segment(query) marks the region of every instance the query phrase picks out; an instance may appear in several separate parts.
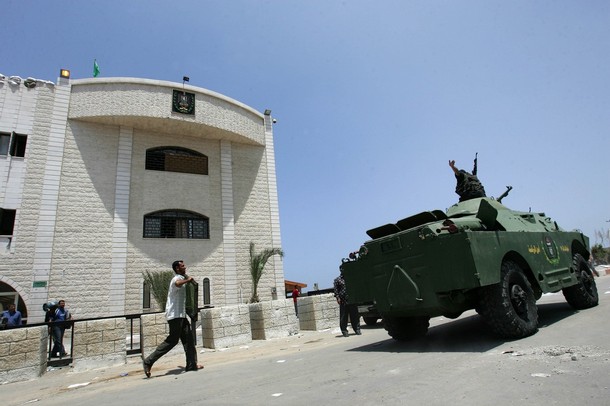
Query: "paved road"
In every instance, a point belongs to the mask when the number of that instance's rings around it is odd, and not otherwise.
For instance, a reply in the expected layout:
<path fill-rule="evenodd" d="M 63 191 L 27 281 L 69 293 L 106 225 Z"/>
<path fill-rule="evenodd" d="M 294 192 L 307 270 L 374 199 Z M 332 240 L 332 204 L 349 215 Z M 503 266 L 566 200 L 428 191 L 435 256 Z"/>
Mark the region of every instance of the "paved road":
<path fill-rule="evenodd" d="M 35 381 L 0 386 L 2 405 L 34 404 L 39 405 L 180 405 L 195 404 L 218 405 L 331 405 L 476 405 L 610 405 L 610 352 L 608 318 L 610 311 L 610 275 L 596 279 L 601 300 L 599 307 L 577 312 L 569 307 L 561 294 L 545 295 L 539 302 L 540 331 L 534 336 L 515 341 L 500 340 L 490 335 L 482 321 L 475 313 L 469 312 L 454 320 L 433 318 L 428 336 L 415 342 L 402 343 L 392 340 L 382 328 L 364 328 L 362 336 L 340 337 L 339 331 L 309 332 L 284 339 L 256 342 L 249 346 L 199 354 L 206 367 L 202 371 L 180 374 L 179 366 L 183 364 L 183 356 L 172 356 L 155 365 L 152 379 L 144 379 L 137 360 L 125 366 L 77 374 L 56 370 Z"/>

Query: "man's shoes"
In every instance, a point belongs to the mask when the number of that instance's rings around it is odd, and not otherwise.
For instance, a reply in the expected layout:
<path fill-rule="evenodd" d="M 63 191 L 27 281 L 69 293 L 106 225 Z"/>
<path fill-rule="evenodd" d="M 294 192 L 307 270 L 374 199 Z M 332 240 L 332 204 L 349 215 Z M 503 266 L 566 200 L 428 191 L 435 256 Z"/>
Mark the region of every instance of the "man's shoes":
<path fill-rule="evenodd" d="M 144 372 L 147 378 L 150 378 L 151 374 L 151 366 L 143 362 L 143 366 Z"/>
<path fill-rule="evenodd" d="M 355 331 L 356 335 L 361 335 L 362 334 L 360 330 L 357 330 Z"/>
<path fill-rule="evenodd" d="M 185 368 L 186 373 L 187 372 L 192 371 L 197 371 L 204 368 L 204 366 L 200 364 L 198 364 L 193 367 L 189 367 Z"/>
<path fill-rule="evenodd" d="M 343 337 L 349 337 L 349 336 L 348 332 L 342 332 Z"/>

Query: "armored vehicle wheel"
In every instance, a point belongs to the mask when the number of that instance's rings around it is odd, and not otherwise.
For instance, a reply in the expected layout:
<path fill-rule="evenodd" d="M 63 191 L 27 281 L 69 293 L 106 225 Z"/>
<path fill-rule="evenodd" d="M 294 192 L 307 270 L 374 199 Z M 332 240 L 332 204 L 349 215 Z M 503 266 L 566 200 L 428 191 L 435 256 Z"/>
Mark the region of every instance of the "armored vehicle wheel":
<path fill-rule="evenodd" d="M 396 340 L 403 341 L 409 340 L 425 336 L 428 330 L 430 318 L 426 316 L 418 317 L 384 317 L 383 316 L 384 327 L 388 332 L 389 335 Z"/>
<path fill-rule="evenodd" d="M 378 317 L 370 316 L 364 317 L 363 315 L 363 320 L 367 326 L 372 326 L 376 325 L 379 318 Z"/>
<path fill-rule="evenodd" d="M 566 300 L 574 309 L 585 309 L 598 305 L 599 299 L 595 281 L 591 271 L 585 259 L 579 254 L 575 254 L 573 258 L 573 267 L 576 273 L 576 277 L 579 283 L 577 284 L 563 289 L 563 293 Z"/>
<path fill-rule="evenodd" d="M 477 311 L 485 320 L 495 334 L 507 338 L 522 338 L 536 333 L 538 328 L 538 316 L 535 296 L 528 279 L 517 264 L 511 261 L 505 261 L 501 268 L 501 279 L 499 283 L 481 288 Z"/>

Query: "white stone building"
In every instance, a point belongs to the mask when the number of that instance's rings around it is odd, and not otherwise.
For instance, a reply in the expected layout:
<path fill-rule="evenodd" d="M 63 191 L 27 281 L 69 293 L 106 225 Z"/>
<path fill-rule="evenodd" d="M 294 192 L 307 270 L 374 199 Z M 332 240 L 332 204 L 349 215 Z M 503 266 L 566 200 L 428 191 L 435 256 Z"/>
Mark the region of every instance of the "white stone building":
<path fill-rule="evenodd" d="M 271 111 L 261 113 L 233 99 L 211 91 L 179 83 L 129 78 L 58 79 L 58 83 L 0 75 L 0 299 L 4 304 L 16 298 L 31 324 L 43 320 L 42 304 L 63 298 L 76 318 L 84 318 L 137 313 L 148 310 L 142 271 L 170 270 L 172 261 L 181 258 L 187 265 L 189 274 L 196 278 L 204 289 L 203 300 L 217 306 L 245 303 L 250 297 L 249 244 L 255 242 L 257 249 L 281 247 Z M 268 300 L 284 290 L 284 276 L 281 259 L 275 255 L 268 263 L 258 289 L 261 300 Z"/>

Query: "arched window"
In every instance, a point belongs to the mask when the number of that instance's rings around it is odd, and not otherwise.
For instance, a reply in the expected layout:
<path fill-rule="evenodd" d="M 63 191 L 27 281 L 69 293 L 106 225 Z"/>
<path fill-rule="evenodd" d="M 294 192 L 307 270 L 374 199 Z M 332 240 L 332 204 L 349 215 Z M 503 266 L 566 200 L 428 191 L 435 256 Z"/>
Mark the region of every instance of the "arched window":
<path fill-rule="evenodd" d="M 208 156 L 195 151 L 179 147 L 166 147 L 149 148 L 146 152 L 146 160 L 145 169 L 150 170 L 178 172 L 197 174 L 208 175 Z"/>
<path fill-rule="evenodd" d="M 0 282 L 0 314 L 5 310 L 7 310 L 11 304 L 15 304 L 16 308 L 21 314 L 22 319 L 22 324 L 27 324 L 28 312 L 27 308 L 23 299 L 19 293 L 10 285 L 4 282 Z"/>
<path fill-rule="evenodd" d="M 143 282 L 143 291 L 142 289 L 143 297 L 143 309 L 150 309 L 151 305 L 151 289 L 150 285 L 146 282 Z"/>
<path fill-rule="evenodd" d="M 211 303 L 210 281 L 210 279 L 208 278 L 204 278 L 203 281 L 203 305 L 210 305 Z"/>
<path fill-rule="evenodd" d="M 176 238 L 199 239 L 209 239 L 209 219 L 206 217 L 197 213 L 183 210 L 163 210 L 144 215 L 144 227 L 143 234 L 144 238 Z"/>

